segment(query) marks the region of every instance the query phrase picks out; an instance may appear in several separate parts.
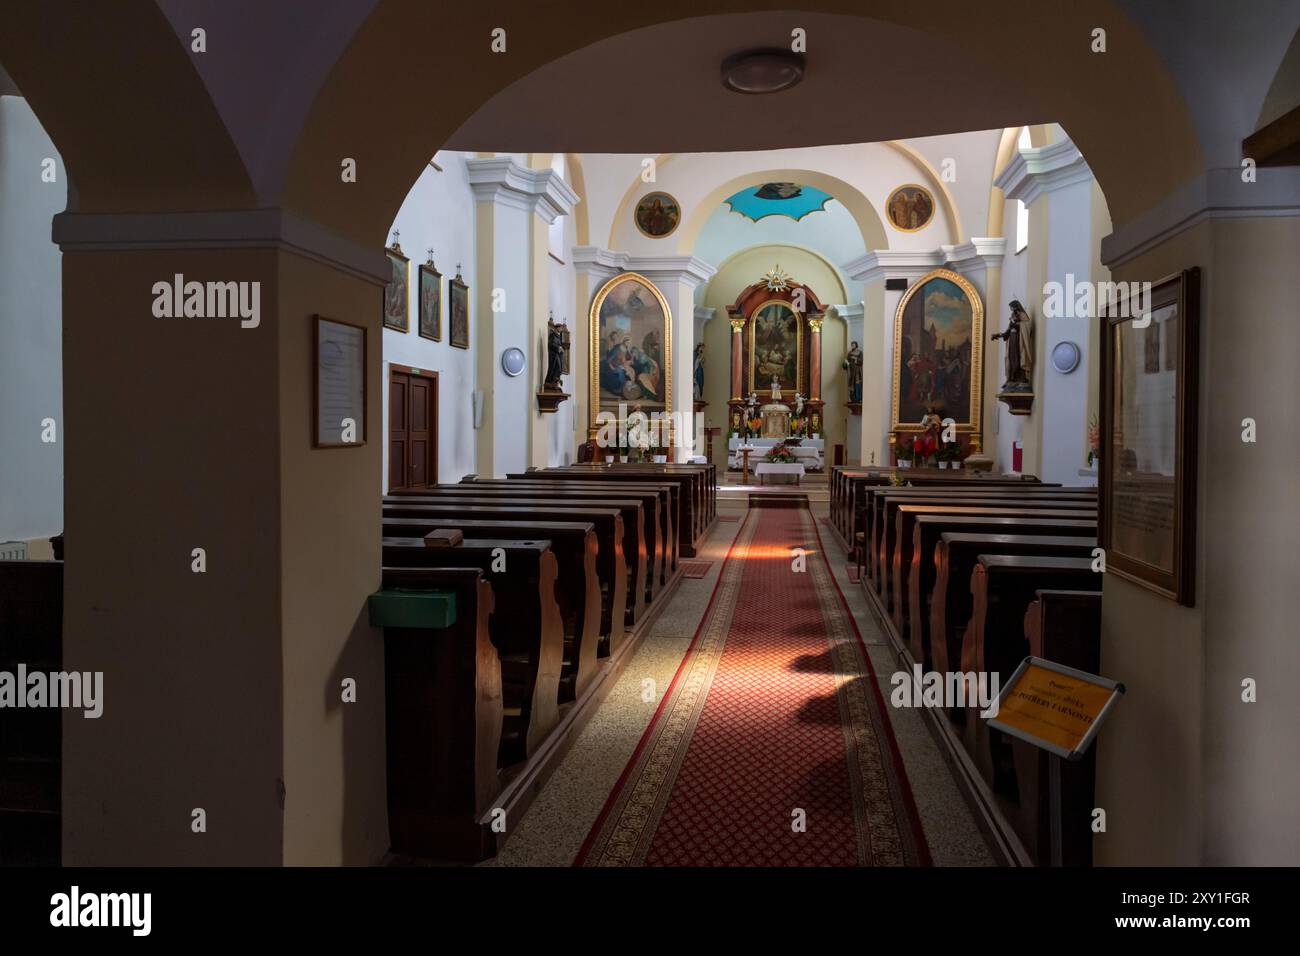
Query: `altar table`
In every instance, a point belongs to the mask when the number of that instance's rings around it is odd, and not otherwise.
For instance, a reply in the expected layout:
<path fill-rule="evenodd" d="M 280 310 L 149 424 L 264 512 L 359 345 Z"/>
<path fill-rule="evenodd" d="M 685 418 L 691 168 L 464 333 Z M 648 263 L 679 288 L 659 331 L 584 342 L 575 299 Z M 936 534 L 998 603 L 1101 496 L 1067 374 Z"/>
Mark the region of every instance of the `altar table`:
<path fill-rule="evenodd" d="M 755 474 L 759 479 L 759 484 L 765 484 L 763 476 L 771 474 L 786 476 L 790 475 L 794 476 L 794 483 L 799 484 L 805 472 L 804 464 L 800 463 L 789 463 L 761 461 L 755 466 Z"/>

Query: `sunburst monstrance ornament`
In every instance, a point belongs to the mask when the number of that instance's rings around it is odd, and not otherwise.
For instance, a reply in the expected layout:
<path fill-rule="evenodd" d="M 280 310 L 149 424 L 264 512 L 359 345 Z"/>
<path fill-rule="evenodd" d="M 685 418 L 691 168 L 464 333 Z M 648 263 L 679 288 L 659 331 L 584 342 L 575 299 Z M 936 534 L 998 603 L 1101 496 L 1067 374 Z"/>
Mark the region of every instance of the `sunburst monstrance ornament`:
<path fill-rule="evenodd" d="M 771 270 L 760 277 L 760 281 L 764 283 L 767 289 L 774 292 L 782 292 L 787 291 L 790 287 L 790 278 L 789 274 L 780 269 L 779 264 Z"/>

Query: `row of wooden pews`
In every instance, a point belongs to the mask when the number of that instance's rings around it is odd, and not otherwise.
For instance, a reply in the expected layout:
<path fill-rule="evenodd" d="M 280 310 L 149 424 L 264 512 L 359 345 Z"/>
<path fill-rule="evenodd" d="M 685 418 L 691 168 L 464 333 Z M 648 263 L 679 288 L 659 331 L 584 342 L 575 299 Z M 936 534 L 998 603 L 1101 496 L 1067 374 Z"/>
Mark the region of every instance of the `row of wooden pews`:
<path fill-rule="evenodd" d="M 382 498 L 383 589 L 391 594 L 455 593 L 456 621 L 444 628 L 385 626 L 390 658 L 405 661 L 400 673 L 389 667 L 389 801 L 394 852 L 428 857 L 478 859 L 493 854 L 503 835 L 491 825 L 494 812 L 519 813 L 597 696 L 678 583 L 680 557 L 695 554 L 716 518 L 716 477 L 713 466 L 611 464 L 535 470 L 495 480 L 470 476 L 459 483 L 391 494 Z"/>
<path fill-rule="evenodd" d="M 900 487 L 858 470 L 840 469 L 833 479 L 838 504 L 831 520 L 855 555 L 864 587 L 909 670 L 918 663 L 927 674 L 997 675 L 1001 687 L 1028 654 L 1094 673 L 1100 672 L 1100 576 L 1094 569 L 1097 521 L 1095 488 L 1069 488 L 1016 479 L 925 476 L 924 483 Z M 990 729 L 969 692 L 965 702 L 941 708 L 944 735 L 961 752 L 1032 861 L 1043 866 L 1049 861 L 1047 764 L 1040 750 Z M 1091 863 L 1090 816 L 1094 760 L 1092 755 L 1063 769 L 1064 862 L 1077 865 Z"/>

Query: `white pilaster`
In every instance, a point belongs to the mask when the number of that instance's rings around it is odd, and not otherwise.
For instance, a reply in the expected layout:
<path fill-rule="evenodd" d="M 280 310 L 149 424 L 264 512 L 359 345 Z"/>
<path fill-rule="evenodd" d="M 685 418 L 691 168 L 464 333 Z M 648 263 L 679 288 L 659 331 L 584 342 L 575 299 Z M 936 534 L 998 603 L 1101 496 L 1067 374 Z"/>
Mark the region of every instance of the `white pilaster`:
<path fill-rule="evenodd" d="M 477 441 L 479 474 L 498 475 L 546 462 L 548 417 L 538 410 L 535 395 L 545 375 L 544 354 L 548 303 L 547 226 L 572 210 L 579 197 L 553 169 L 526 170 L 507 156 L 470 159 L 465 163 L 476 204 L 476 244 L 478 287 L 475 291 L 477 388 L 484 393 L 484 414 Z M 511 346 L 522 349 L 528 360 L 527 374 L 511 378 L 501 369 L 500 354 Z"/>

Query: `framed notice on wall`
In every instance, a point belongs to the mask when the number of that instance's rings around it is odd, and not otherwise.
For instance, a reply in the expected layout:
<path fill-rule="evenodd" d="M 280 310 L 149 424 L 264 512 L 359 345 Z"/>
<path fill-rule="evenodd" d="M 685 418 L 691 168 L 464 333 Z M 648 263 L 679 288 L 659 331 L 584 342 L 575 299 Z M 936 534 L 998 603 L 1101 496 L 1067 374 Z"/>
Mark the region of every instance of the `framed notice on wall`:
<path fill-rule="evenodd" d="M 1191 269 L 1150 284 L 1148 296 L 1134 283 L 1119 283 L 1132 291 L 1103 307 L 1101 383 L 1102 422 L 1099 494 L 1099 543 L 1105 550 L 1107 571 L 1135 582 L 1189 607 L 1194 604 L 1199 280 L 1199 269 Z"/>
<path fill-rule="evenodd" d="M 315 346 L 314 350 L 315 388 L 313 443 L 318 448 L 350 447 L 364 445 L 366 440 L 366 388 L 367 350 L 366 331 L 364 327 L 317 315 L 315 319 Z"/>

